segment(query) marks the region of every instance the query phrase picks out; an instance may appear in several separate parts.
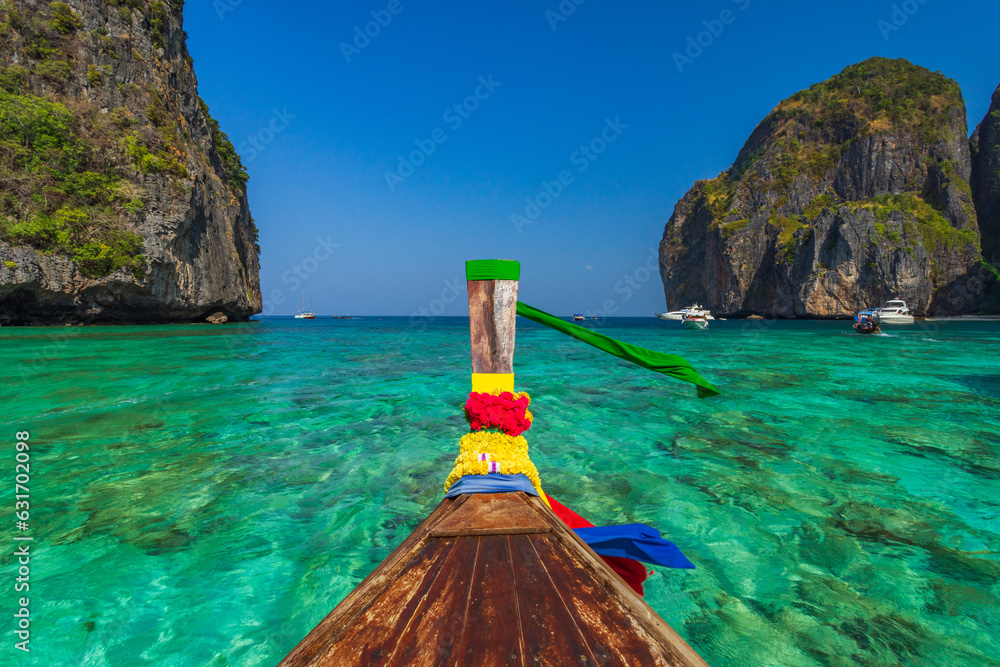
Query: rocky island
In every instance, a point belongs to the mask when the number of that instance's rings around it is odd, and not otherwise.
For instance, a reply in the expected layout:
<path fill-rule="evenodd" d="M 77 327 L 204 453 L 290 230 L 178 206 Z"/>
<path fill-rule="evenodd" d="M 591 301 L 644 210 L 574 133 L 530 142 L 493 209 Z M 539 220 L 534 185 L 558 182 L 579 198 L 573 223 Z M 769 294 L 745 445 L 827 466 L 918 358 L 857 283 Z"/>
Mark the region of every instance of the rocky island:
<path fill-rule="evenodd" d="M 903 298 L 916 315 L 946 315 L 980 312 L 992 277 L 981 251 L 994 252 L 997 229 L 997 138 L 1000 114 L 992 110 L 974 140 L 975 163 L 970 149 L 964 101 L 957 82 L 904 60 L 871 58 L 782 101 L 754 130 L 731 167 L 713 179 L 698 181 L 676 205 L 660 243 L 660 270 L 668 306 L 675 309 L 697 300 L 723 316 L 848 317 L 862 307 L 881 304 L 887 298 Z"/>
<path fill-rule="evenodd" d="M 197 93 L 197 83 L 185 42 L 181 0 L 80 0 L 72 3 L 17 0 L 0 6 L 0 324 L 117 323 L 242 320 L 261 310 L 257 233 L 246 197 L 247 174 L 233 146 Z"/>

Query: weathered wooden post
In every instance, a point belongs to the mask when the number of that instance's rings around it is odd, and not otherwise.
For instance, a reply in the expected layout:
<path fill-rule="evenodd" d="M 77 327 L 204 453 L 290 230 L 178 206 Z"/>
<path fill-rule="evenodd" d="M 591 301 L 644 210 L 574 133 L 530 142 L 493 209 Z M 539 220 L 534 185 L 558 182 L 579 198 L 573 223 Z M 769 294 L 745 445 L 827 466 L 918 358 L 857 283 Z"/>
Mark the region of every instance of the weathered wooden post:
<path fill-rule="evenodd" d="M 519 262 L 503 260 L 471 260 L 466 263 L 469 309 L 473 391 L 486 392 L 495 390 L 514 391 L 513 356 L 515 343 L 516 313 L 519 273 Z"/>

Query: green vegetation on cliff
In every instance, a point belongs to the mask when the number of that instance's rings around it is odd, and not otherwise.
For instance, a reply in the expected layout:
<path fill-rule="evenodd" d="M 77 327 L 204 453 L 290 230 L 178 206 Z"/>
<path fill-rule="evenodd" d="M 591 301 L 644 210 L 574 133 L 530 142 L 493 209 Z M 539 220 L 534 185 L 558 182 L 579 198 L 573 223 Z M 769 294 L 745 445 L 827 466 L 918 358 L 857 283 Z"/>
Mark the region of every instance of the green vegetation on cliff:
<path fill-rule="evenodd" d="M 864 134 L 891 128 L 898 132 L 912 132 L 925 142 L 933 142 L 948 137 L 947 128 L 940 115 L 949 109 L 962 105 L 961 90 L 955 81 L 901 59 L 873 58 L 846 68 L 828 80 L 811 86 L 781 103 L 771 115 L 777 119 L 795 116 L 819 126 L 840 122 L 861 124 L 857 131 Z"/>
<path fill-rule="evenodd" d="M 913 146 L 917 154 L 930 153 L 926 168 L 935 170 L 961 193 L 961 205 L 971 221 L 975 219 L 970 186 L 952 160 L 938 157 L 928 148 L 954 137 L 956 130 L 952 123 L 965 112 L 959 84 L 946 77 L 900 59 L 873 58 L 849 67 L 825 82 L 817 83 L 783 101 L 762 121 L 732 167 L 714 179 L 697 182 L 690 195 L 709 213 L 708 230 L 721 232 L 724 242 L 760 218 L 777 230 L 778 260 L 793 261 L 798 245 L 823 210 L 845 204 L 875 208 L 881 217 L 893 210 L 911 219 L 914 233 L 905 242 L 923 244 L 933 255 L 936 249 L 979 244 L 975 229 L 958 229 L 949 222 L 941 191 L 928 191 L 929 178 L 917 175 L 898 192 L 860 201 L 849 192 L 838 192 L 835 177 L 854 144 L 874 135 L 891 135 Z"/>
<path fill-rule="evenodd" d="M 67 3 L 53 2 L 37 11 L 0 2 L 0 36 L 8 43 L 1 49 L 7 67 L 0 67 L 0 240 L 70 257 L 86 277 L 101 277 L 123 267 L 140 278 L 145 270 L 142 238 L 132 230 L 146 210 L 149 196 L 143 182 L 147 175 L 165 176 L 178 194 L 190 190 L 190 167 L 204 150 L 191 139 L 187 123 L 177 108 L 168 108 L 156 86 L 118 83 L 117 90 L 99 93 L 108 108 L 121 103 L 105 114 L 98 104 L 75 93 L 74 88 L 109 88 L 110 66 L 79 62 L 76 54 L 89 49 L 117 60 L 121 45 L 103 29 L 85 32 L 81 19 Z M 164 48 L 170 11 L 178 12 L 182 1 L 112 0 L 121 20 L 151 36 L 154 48 Z M 241 196 L 248 176 L 233 146 L 199 98 L 200 109 L 211 130 L 212 144 L 221 161 L 222 179 L 235 195 Z M 135 61 L 143 61 L 143 55 L 132 48 Z"/>
<path fill-rule="evenodd" d="M 137 198 L 134 189 L 100 151 L 96 143 L 83 138 L 79 120 L 64 104 L 31 94 L 17 94 L 9 76 L 0 76 L 6 85 L 0 93 L 0 239 L 32 246 L 39 250 L 61 252 L 78 261 L 82 273 L 95 278 L 125 266 L 140 276 L 144 266 L 141 237 L 122 228 L 122 220 L 132 213 L 128 206 Z"/>
<path fill-rule="evenodd" d="M 907 223 L 903 225 L 904 237 L 899 239 L 893 239 L 889 233 L 882 235 L 895 243 L 905 242 L 909 244 L 920 243 L 933 255 L 939 246 L 949 251 L 957 247 L 977 244 L 978 235 L 971 229 L 958 229 L 952 226 L 941 212 L 918 195 L 906 193 L 891 195 L 882 195 L 864 201 L 846 202 L 853 210 L 870 209 L 877 220 L 876 229 L 881 231 L 893 212 L 905 213 L 915 222 L 912 226 Z M 915 236 L 914 232 L 918 232 L 920 236 Z"/>
<path fill-rule="evenodd" d="M 212 134 L 213 143 L 222 163 L 227 181 L 232 188 L 239 189 L 246 183 L 249 177 L 235 149 L 227 135 L 221 131 L 218 123 L 211 115 L 208 105 L 199 96 L 198 103 L 208 121 Z"/>

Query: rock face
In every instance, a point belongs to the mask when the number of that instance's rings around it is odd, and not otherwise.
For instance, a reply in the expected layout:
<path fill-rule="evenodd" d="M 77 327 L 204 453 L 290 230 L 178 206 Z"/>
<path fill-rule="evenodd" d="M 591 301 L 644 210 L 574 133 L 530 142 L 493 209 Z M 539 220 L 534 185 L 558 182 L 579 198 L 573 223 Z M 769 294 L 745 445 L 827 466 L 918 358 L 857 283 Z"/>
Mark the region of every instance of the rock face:
<path fill-rule="evenodd" d="M 982 237 L 982 247 L 984 262 L 983 271 L 986 294 L 983 305 L 983 312 L 1000 313 L 1000 85 L 993 94 L 990 107 L 984 119 L 977 127 L 970 140 L 972 159 L 972 189 Z"/>
<path fill-rule="evenodd" d="M 970 141 L 973 163 L 971 184 L 981 232 L 983 256 L 992 263 L 1000 263 L 1000 85 L 992 96 L 991 105 L 984 119 L 977 127 Z"/>
<path fill-rule="evenodd" d="M 660 244 L 660 267 L 668 308 L 675 309 L 696 300 L 722 315 L 743 316 L 753 313 L 782 317 L 848 317 L 862 307 L 880 305 L 887 298 L 903 298 L 917 315 L 974 312 L 981 297 L 979 230 L 969 182 L 971 167 L 964 102 L 956 82 L 903 60 L 872 58 L 783 101 L 757 126 L 730 168 L 713 180 L 699 181 L 676 205 Z"/>
<path fill-rule="evenodd" d="M 219 311 L 230 321 L 240 321 L 261 310 L 257 234 L 246 199 L 246 174 L 238 156 L 200 98 L 182 27 L 182 0 L 160 0 L 41 2 L 19 0 L 0 5 L 0 177 L 0 206 L 0 324 L 132 322 L 201 321 Z"/>

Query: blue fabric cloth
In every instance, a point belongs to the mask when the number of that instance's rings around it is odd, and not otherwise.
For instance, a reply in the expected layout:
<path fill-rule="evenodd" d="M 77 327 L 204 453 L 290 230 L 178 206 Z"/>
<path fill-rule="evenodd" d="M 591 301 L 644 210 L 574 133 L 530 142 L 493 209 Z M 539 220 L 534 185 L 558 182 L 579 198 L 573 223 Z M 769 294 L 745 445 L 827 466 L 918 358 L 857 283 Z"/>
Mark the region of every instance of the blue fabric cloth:
<path fill-rule="evenodd" d="M 500 474 L 495 473 L 484 475 L 467 475 L 460 478 L 451 486 L 445 497 L 451 498 L 461 494 L 469 494 L 519 492 L 538 497 L 538 494 L 528 477 L 522 474 Z"/>
<path fill-rule="evenodd" d="M 644 524 L 633 524 L 573 529 L 598 555 L 629 558 L 673 568 L 693 569 L 695 567 L 682 553 L 676 545 L 663 539 L 658 530 Z"/>

